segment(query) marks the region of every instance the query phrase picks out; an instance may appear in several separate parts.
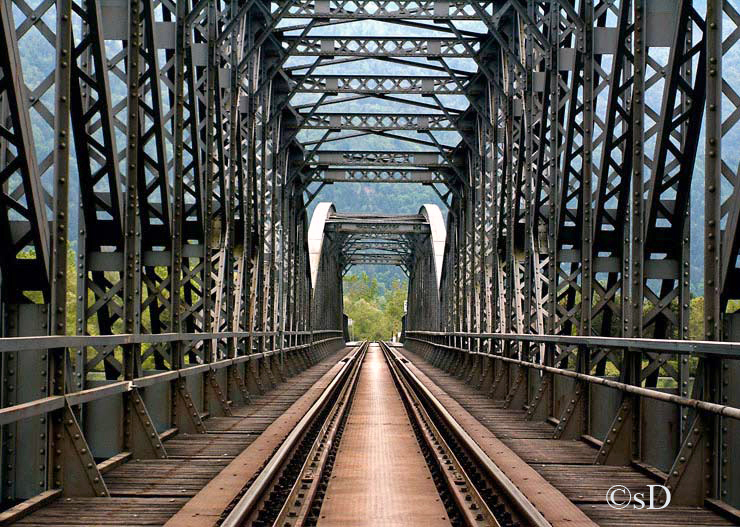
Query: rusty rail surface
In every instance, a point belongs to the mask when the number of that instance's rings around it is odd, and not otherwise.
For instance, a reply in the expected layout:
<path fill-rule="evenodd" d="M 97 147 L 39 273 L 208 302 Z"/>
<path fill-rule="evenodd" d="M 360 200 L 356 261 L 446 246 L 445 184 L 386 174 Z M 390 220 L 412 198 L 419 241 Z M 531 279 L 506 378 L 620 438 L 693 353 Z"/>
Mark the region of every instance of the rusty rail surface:
<path fill-rule="evenodd" d="M 350 413 L 360 371 L 369 343 L 363 342 L 342 368 L 244 492 L 225 512 L 220 527 L 235 527 L 253 524 L 296 527 L 316 524 L 320 517 L 321 505 L 345 423 Z M 454 525 L 508 527 L 516 525 L 547 527 L 551 525 L 525 496 L 481 450 L 418 379 L 403 365 L 402 361 L 387 345 L 379 343 L 390 372 L 440 495 Z"/>
<path fill-rule="evenodd" d="M 301 484 L 301 478 L 297 475 L 306 473 L 307 467 L 302 465 L 300 472 L 289 466 L 296 454 L 300 454 L 301 443 L 306 440 L 312 427 L 318 424 L 323 426 L 315 435 L 310 452 L 319 451 L 319 445 L 326 437 L 327 428 L 338 414 L 348 408 L 354 384 L 368 345 L 366 341 L 359 345 L 353 355 L 345 360 L 345 364 L 337 375 L 278 449 L 264 468 L 231 509 L 221 524 L 222 527 L 235 527 L 251 523 L 259 514 L 263 508 L 268 507 L 267 515 L 275 513 L 275 517 L 280 516 L 285 502 L 281 502 L 278 510 L 274 503 L 267 504 L 270 493 L 279 483 L 286 471 L 292 472 L 293 486 Z M 317 423 L 323 414 L 329 415 L 330 419 Z M 310 463 L 313 457 L 308 453 L 305 463 Z"/>
<path fill-rule="evenodd" d="M 409 406 L 415 410 L 409 413 L 419 419 L 420 428 L 431 430 L 435 440 L 433 448 L 440 452 L 440 461 L 445 465 L 443 473 L 453 472 L 455 480 L 451 481 L 454 496 L 459 502 L 459 510 L 464 511 L 463 518 L 468 526 L 491 525 L 513 525 L 512 518 L 519 520 L 524 524 L 539 527 L 552 526 L 530 501 L 486 454 L 432 393 L 405 365 L 406 359 L 395 354 L 387 344 L 381 343 L 386 359 L 400 386 L 404 387 L 400 392 L 409 399 Z M 482 474 L 484 483 L 479 478 L 477 485 L 472 475 L 466 472 L 460 457 L 467 457 Z M 464 484 L 460 484 L 459 478 L 463 478 Z"/>

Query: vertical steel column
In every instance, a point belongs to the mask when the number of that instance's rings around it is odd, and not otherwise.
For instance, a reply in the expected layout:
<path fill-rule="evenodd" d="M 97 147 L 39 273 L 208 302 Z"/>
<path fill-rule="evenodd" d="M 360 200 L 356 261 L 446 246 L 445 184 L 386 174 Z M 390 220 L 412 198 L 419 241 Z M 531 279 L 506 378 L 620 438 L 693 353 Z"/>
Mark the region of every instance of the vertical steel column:
<path fill-rule="evenodd" d="M 139 154 L 141 150 L 139 144 L 140 117 L 139 112 L 139 91 L 141 87 L 140 47 L 143 43 L 142 0 L 132 0 L 129 9 L 129 22 L 127 56 L 127 82 L 128 88 L 127 107 L 128 111 L 126 159 L 125 228 L 123 296 L 124 300 L 123 313 L 123 333 L 140 334 L 141 280 L 140 228 L 138 198 Z M 124 345 L 123 364 L 123 374 L 125 379 L 132 379 L 140 375 L 141 371 L 140 345 L 136 344 Z"/>
<path fill-rule="evenodd" d="M 727 50 L 723 49 L 723 28 L 724 10 L 727 6 L 726 0 L 707 0 L 706 39 L 707 59 L 705 72 L 697 72 L 698 76 L 705 73 L 707 85 L 705 126 L 706 130 L 705 173 L 704 272 L 704 338 L 708 340 L 723 340 L 723 321 L 728 298 L 726 277 L 730 274 L 726 261 L 736 253 L 737 237 L 726 237 L 737 227 L 733 217 L 738 207 L 737 180 L 730 197 L 736 203 L 722 233 L 723 207 L 722 191 L 724 166 L 723 147 L 723 137 L 726 132 L 723 128 L 723 57 Z M 705 431 L 715 454 L 710 467 L 702 463 L 700 473 L 707 472 L 706 477 L 711 478 L 703 487 L 707 497 L 726 498 L 729 480 L 727 462 L 727 436 L 720 418 L 707 419 Z M 704 399 L 721 403 L 726 401 L 722 360 L 704 358 L 701 362 L 697 371 L 693 396 L 701 395 Z M 699 427 L 701 417 L 697 415 L 692 427 Z M 730 467 L 731 470 L 737 471 L 737 467 Z"/>

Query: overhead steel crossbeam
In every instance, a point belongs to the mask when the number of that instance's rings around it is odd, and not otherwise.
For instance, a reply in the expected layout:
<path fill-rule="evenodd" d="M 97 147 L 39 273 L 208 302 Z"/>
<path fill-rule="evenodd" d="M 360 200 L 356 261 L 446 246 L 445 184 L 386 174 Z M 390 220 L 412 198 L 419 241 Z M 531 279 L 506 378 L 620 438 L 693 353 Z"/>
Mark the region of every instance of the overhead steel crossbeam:
<path fill-rule="evenodd" d="M 349 237 L 343 241 L 342 248 L 345 253 L 351 255 L 359 251 L 390 252 L 402 255 L 408 255 L 412 249 L 409 245 L 407 239 L 403 237 L 393 237 L 389 236 L 382 239 L 373 238 L 367 239 L 363 238 Z"/>
<path fill-rule="evenodd" d="M 345 234 L 366 234 L 370 235 L 383 233 L 383 235 L 394 234 L 426 234 L 430 232 L 427 219 L 420 215 L 397 216 L 377 215 L 356 215 L 334 214 L 327 219 L 325 228 L 327 232 Z"/>
<path fill-rule="evenodd" d="M 297 0 L 293 2 L 283 0 L 277 4 L 290 6 L 283 18 L 311 18 L 348 20 L 377 19 L 375 20 L 394 19 L 451 20 L 479 20 L 477 13 L 468 1 L 412 0 L 393 1 L 389 0 L 356 1 L 352 0 Z M 498 2 L 481 1 L 481 8 L 488 11 Z"/>
<path fill-rule="evenodd" d="M 379 130 L 383 131 L 406 130 L 421 131 L 425 130 L 436 131 L 458 131 L 457 124 L 444 114 L 404 114 L 400 113 L 390 114 L 344 113 L 321 113 L 317 112 L 312 114 L 306 114 L 300 127 L 305 130 L 312 129 L 347 130 Z"/>
<path fill-rule="evenodd" d="M 478 39 L 444 38 L 362 37 L 304 37 L 284 36 L 283 40 L 287 46 L 293 47 L 292 56 L 342 57 L 419 57 L 432 59 L 437 58 L 473 58 L 480 45 Z"/>
<path fill-rule="evenodd" d="M 425 184 L 438 183 L 448 184 L 455 176 L 447 159 L 443 156 L 434 152 L 392 151 L 320 151 L 309 154 L 309 164 L 312 168 L 311 180 L 329 183 L 342 182 L 395 183 L 421 183 Z"/>
<path fill-rule="evenodd" d="M 360 56 L 354 57 L 324 58 L 323 65 L 329 65 L 359 63 L 364 60 L 380 61 L 385 63 L 404 66 L 430 72 L 429 76 L 441 76 L 435 75 L 431 72 L 440 73 L 455 77 L 464 82 L 470 77 L 478 77 L 479 74 L 468 69 L 461 69 L 452 66 L 446 63 L 440 65 L 439 59 L 433 60 L 417 60 L 413 57 L 399 57 L 383 56 L 365 57 Z M 291 74 L 297 71 L 307 70 L 310 66 L 311 62 L 307 63 L 304 61 L 311 60 L 304 58 L 300 60 L 296 59 L 299 63 L 285 68 L 286 72 Z M 378 77 L 389 76 L 382 73 L 369 73 L 361 72 L 353 75 L 358 76 L 378 76 Z M 401 74 L 397 74 L 393 76 L 398 76 Z"/>
<path fill-rule="evenodd" d="M 448 76 L 397 76 L 353 75 L 319 75 L 313 74 L 296 81 L 298 85 L 296 93 L 347 93 L 376 95 L 381 94 L 460 95 L 465 93 L 469 81 L 466 77 L 455 81 Z"/>
<path fill-rule="evenodd" d="M 378 265 L 401 266 L 407 266 L 407 260 L 400 256 L 376 254 L 359 254 L 348 257 L 345 261 L 347 265 Z"/>
<path fill-rule="evenodd" d="M 349 166 L 354 167 L 382 167 L 391 168 L 409 166 L 432 168 L 441 168 L 449 166 L 448 161 L 437 152 L 404 151 L 398 150 L 361 150 L 341 151 L 319 150 L 311 158 L 310 163 L 329 168 Z"/>
<path fill-rule="evenodd" d="M 408 274 L 413 265 L 417 249 L 424 240 L 428 240 L 431 232 L 428 218 L 422 214 L 401 216 L 348 214 L 331 213 L 326 220 L 324 230 L 333 243 L 336 257 L 345 272 L 354 265 L 383 265 L 398 266 Z"/>
<path fill-rule="evenodd" d="M 343 168 L 316 169 L 311 176 L 312 181 L 331 183 L 349 182 L 364 183 L 416 183 L 429 184 L 438 183 L 447 184 L 453 176 L 450 170 L 430 170 L 398 167 L 390 169 L 373 168 Z"/>
<path fill-rule="evenodd" d="M 402 260 L 405 265 L 409 265 L 412 261 L 415 242 L 413 236 L 399 236 L 395 237 L 391 234 L 388 234 L 369 239 L 365 239 L 360 235 L 348 235 L 343 237 L 342 242 L 342 253 L 341 260 L 348 264 L 354 258 L 370 256 L 381 258 L 387 258 L 388 261 L 393 261 Z"/>

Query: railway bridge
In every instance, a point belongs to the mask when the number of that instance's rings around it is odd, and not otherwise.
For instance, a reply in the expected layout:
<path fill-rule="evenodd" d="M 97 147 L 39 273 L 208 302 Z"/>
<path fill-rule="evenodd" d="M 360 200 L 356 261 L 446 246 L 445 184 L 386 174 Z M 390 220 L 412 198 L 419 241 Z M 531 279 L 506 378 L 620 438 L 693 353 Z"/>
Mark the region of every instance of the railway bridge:
<path fill-rule="evenodd" d="M 707 526 L 740 524 L 740 11 L 732 0 L 0 0 L 0 523 L 34 526 L 398 525 Z M 383 342 L 350 342 L 343 304 L 343 275 L 363 264 L 396 266 L 409 280 L 402 334 Z M 393 214 L 374 214 L 369 203 L 333 204 L 326 191 L 351 183 L 383 185 L 381 196 L 413 187 L 435 197 Z"/>

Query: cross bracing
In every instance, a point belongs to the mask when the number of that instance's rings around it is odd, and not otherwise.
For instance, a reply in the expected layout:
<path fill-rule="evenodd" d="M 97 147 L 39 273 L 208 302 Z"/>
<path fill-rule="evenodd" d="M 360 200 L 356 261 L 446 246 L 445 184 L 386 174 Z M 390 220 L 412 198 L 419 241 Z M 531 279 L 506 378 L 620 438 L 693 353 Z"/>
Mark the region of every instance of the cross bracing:
<path fill-rule="evenodd" d="M 311 164 L 330 167 L 347 166 L 362 166 L 385 167 L 410 166 L 434 168 L 441 168 L 449 165 L 447 161 L 440 153 L 430 152 L 389 150 L 365 151 L 354 150 L 350 151 L 339 151 L 321 150 L 310 160 Z M 464 162 L 457 157 L 460 163 Z"/>
<path fill-rule="evenodd" d="M 397 167 L 399 168 L 387 169 L 353 168 L 316 170 L 312 178 L 313 181 L 317 181 L 331 183 L 338 182 L 411 183 L 422 183 L 426 184 L 437 183 L 447 183 L 448 175 L 443 170 L 431 170 Z"/>
<path fill-rule="evenodd" d="M 335 2 L 326 2 L 298 1 L 291 3 L 286 2 L 280 5 L 288 10 L 283 18 L 323 18 L 356 20 L 371 19 L 389 19 L 458 20 L 480 20 L 476 10 L 467 2 L 446 2 L 406 0 L 399 1 L 355 2 L 351 0 L 340 0 Z M 490 2 L 480 2 L 481 7 L 488 12 L 494 3 Z"/>
<path fill-rule="evenodd" d="M 467 82 L 462 80 L 458 81 L 447 76 L 436 77 L 432 76 L 380 76 L 358 75 L 311 75 L 300 79 L 297 93 L 325 93 L 394 94 L 423 94 L 456 95 L 465 94 Z"/>
<path fill-rule="evenodd" d="M 384 131 L 405 130 L 436 130 L 453 131 L 457 129 L 454 121 L 444 114 L 369 114 L 359 113 L 355 114 L 347 113 L 317 113 L 307 114 L 300 126 L 303 129 L 359 130 L 380 130 Z"/>
<path fill-rule="evenodd" d="M 354 264 L 400 265 L 410 278 L 406 338 L 417 346 L 471 351 L 506 358 L 490 391 L 558 424 L 557 437 L 595 437 L 600 464 L 641 463 L 656 468 L 683 504 L 740 503 L 737 423 L 722 414 L 679 402 L 663 413 L 625 389 L 606 396 L 595 387 L 601 378 L 720 406 L 738 407 L 737 314 L 740 240 L 739 119 L 740 12 L 733 0 L 543 0 L 477 1 L 283 0 L 279 2 L 204 0 L 2 0 L 0 6 L 0 293 L 2 320 L 2 500 L 11 503 L 57 487 L 72 495 L 106 494 L 103 474 L 72 478 L 84 458 L 71 446 L 53 450 L 50 439 L 67 430 L 100 448 L 84 423 L 95 401 L 115 399 L 131 412 L 146 381 L 171 390 L 148 419 L 159 427 L 199 427 L 181 407 L 195 391 L 216 405 L 209 365 L 271 351 L 337 345 L 342 327 L 341 276 Z M 346 182 L 423 184 L 435 191 L 447 210 L 442 247 L 429 218 L 326 217 L 326 251 L 312 252 L 308 208 L 320 200 L 322 185 Z M 137 431 L 123 417 L 110 427 L 123 438 Z M 36 348 L 19 348 L 12 337 L 44 337 Z M 704 254 L 703 269 L 690 266 L 692 245 Z M 692 295 L 702 296 L 701 317 L 691 320 Z M 389 28 L 386 34 L 356 29 L 368 21 Z M 650 438 L 671 445 L 670 453 L 655 454 Z M 691 222 L 703 226 L 703 234 L 691 240 Z M 228 379 L 213 382 L 240 382 L 230 362 Z M 138 446 L 122 438 L 121 449 Z M 188 389 L 186 376 L 201 383 Z M 658 433 L 650 423 L 667 423 Z"/>
<path fill-rule="evenodd" d="M 451 58 L 472 58 L 479 45 L 475 39 L 430 37 L 423 38 L 361 37 L 337 37 L 333 38 L 315 37 L 299 37 L 285 36 L 284 41 L 284 47 L 292 49 L 291 54 L 295 56 L 338 57 L 411 57 L 434 58 L 442 57 Z"/>

